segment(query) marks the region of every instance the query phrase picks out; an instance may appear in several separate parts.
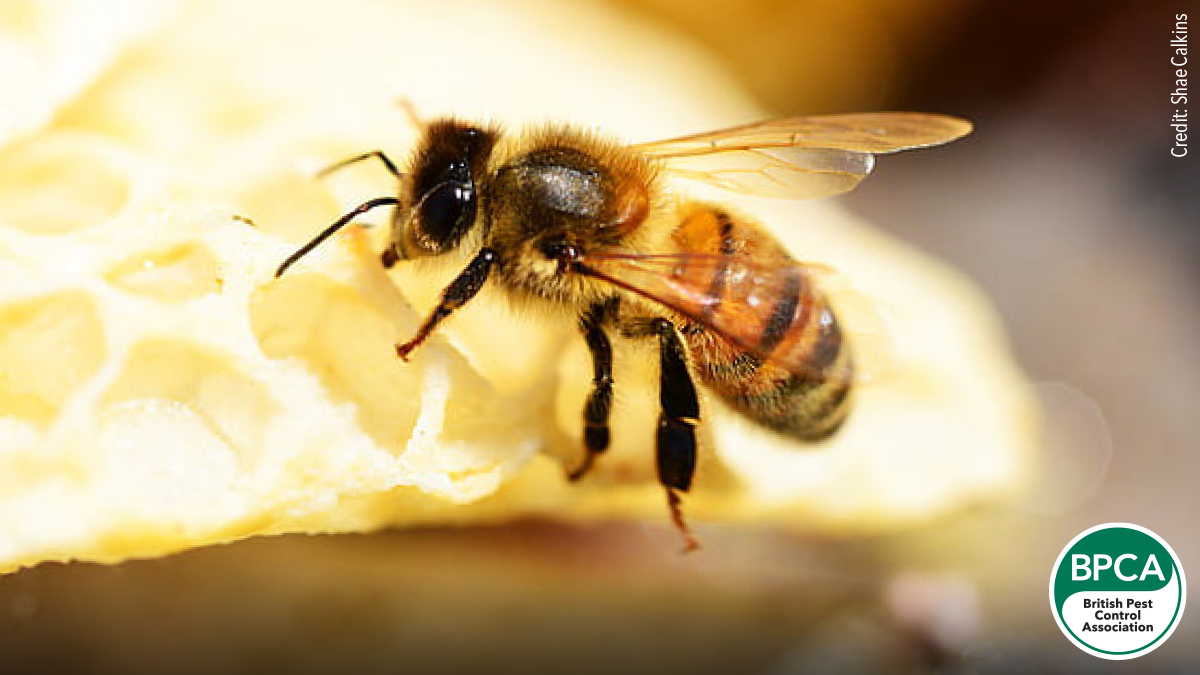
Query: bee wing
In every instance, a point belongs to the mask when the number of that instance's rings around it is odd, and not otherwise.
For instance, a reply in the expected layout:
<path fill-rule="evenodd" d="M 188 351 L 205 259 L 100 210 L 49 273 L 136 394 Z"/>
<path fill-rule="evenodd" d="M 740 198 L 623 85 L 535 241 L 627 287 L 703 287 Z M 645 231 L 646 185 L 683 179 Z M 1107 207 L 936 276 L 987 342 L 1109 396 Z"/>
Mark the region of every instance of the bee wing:
<path fill-rule="evenodd" d="M 604 280 L 682 315 L 713 332 L 738 349 L 793 372 L 813 379 L 850 378 L 859 383 L 875 381 L 892 365 L 889 323 L 872 302 L 854 293 L 835 270 L 817 264 L 765 265 L 748 256 L 695 253 L 648 255 L 618 252 L 588 253 L 578 269 L 585 275 Z M 821 340 L 850 337 L 855 363 L 833 359 L 834 354 L 817 355 L 820 350 L 837 347 L 839 343 Z M 801 321 L 808 327 L 808 348 L 786 349 L 790 333 Z M 824 290 L 836 285 L 837 317 L 829 312 Z"/>
<path fill-rule="evenodd" d="M 759 196 L 802 198 L 829 196 L 853 189 L 874 167 L 874 155 L 942 144 L 964 136 L 972 130 L 971 122 L 948 116 L 919 113 L 882 112 L 778 119 L 632 146 L 647 156 L 662 161 L 667 171 L 677 176 L 706 183 L 730 190 Z"/>

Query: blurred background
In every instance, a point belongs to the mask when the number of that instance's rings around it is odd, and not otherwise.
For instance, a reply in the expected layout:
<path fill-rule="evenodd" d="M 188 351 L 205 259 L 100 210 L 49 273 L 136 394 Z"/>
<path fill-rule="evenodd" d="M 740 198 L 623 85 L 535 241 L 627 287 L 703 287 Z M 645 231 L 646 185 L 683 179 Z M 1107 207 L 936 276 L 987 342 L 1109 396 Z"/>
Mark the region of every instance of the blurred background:
<path fill-rule="evenodd" d="M 705 551 L 683 558 L 671 531 L 631 523 L 581 527 L 531 522 L 456 530 L 415 530 L 355 536 L 260 539 L 118 566 L 45 565 L 0 579 L 0 672 L 161 672 L 163 665 L 218 672 L 520 671 L 742 673 L 1179 673 L 1200 671 L 1200 623 L 1192 610 L 1168 642 L 1151 654 L 1128 662 L 1102 662 L 1069 645 L 1050 616 L 1046 591 L 1051 566 L 1064 544 L 1087 527 L 1110 521 L 1136 522 L 1167 539 L 1194 575 L 1200 556 L 1196 404 L 1200 399 L 1200 165 L 1195 156 L 1172 158 L 1170 32 L 1185 3 L 1063 0 L 1032 4 L 991 0 L 710 0 L 611 0 L 615 11 L 631 12 L 708 48 L 771 110 L 784 114 L 893 109 L 945 112 L 973 119 L 977 133 L 944 149 L 885 158 L 870 181 L 842 201 L 867 220 L 956 265 L 979 283 L 1000 309 L 1019 360 L 1036 383 L 1046 413 L 1046 448 L 1038 484 L 1021 503 L 975 508 L 899 534 L 846 538 L 697 524 Z"/>

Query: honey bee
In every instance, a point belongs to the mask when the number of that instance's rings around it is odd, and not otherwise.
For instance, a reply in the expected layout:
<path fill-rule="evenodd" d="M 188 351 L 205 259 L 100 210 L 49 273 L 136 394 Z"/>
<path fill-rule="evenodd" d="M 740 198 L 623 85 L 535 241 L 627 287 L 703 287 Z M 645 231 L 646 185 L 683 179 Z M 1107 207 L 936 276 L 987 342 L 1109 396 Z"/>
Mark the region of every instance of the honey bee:
<path fill-rule="evenodd" d="M 610 444 L 610 414 L 614 398 L 612 336 L 657 341 L 660 411 L 656 433 L 657 477 L 666 493 L 670 513 L 689 550 L 697 545 L 682 516 L 681 495 L 690 489 L 697 459 L 696 427 L 701 417 L 696 380 L 742 415 L 767 428 L 802 441 L 822 440 L 839 429 L 850 410 L 856 362 L 812 266 L 798 262 L 762 226 L 717 204 L 699 202 L 672 191 L 669 178 L 682 178 L 752 195 L 799 198 L 827 196 L 851 190 L 873 169 L 874 155 L 947 143 L 970 132 L 971 123 L 953 117 L 916 113 L 870 113 L 778 119 L 655 142 L 624 144 L 567 126 L 548 126 L 513 135 L 496 126 L 446 118 L 420 123 L 423 133 L 403 172 L 381 150 L 365 153 L 330 166 L 329 172 L 362 160 L 377 159 L 399 180 L 399 196 L 374 198 L 351 210 L 281 264 L 276 276 L 354 218 L 379 207 L 394 207 L 389 242 L 381 257 L 383 267 L 466 249 L 474 257 L 443 292 L 440 301 L 409 341 L 395 347 L 404 361 L 440 323 L 473 298 L 488 281 L 514 301 L 536 303 L 573 314 L 592 357 L 594 373 L 583 411 L 583 461 L 568 475 L 575 480 L 583 477 Z"/>

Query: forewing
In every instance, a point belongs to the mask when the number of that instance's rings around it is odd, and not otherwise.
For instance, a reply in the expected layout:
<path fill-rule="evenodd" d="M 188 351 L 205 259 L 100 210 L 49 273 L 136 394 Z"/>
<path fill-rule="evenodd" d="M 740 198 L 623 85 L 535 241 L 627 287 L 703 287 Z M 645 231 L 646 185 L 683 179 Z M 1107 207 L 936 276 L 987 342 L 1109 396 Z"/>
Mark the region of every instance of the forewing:
<path fill-rule="evenodd" d="M 970 132 L 971 124 L 965 120 L 941 115 L 893 112 L 785 118 L 632 146 L 649 157 L 660 160 L 669 173 L 726 189 L 760 196 L 802 198 L 827 196 L 851 190 L 869 173 L 874 165 L 873 155 L 947 143 Z"/>

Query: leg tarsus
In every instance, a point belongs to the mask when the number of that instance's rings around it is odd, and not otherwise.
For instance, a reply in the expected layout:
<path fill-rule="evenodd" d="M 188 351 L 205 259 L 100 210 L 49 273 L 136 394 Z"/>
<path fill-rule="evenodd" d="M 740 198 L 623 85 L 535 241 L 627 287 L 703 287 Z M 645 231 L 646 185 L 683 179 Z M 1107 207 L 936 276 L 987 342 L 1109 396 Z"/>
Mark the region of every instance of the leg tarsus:
<path fill-rule="evenodd" d="M 491 249 L 485 247 L 450 284 L 443 292 L 440 302 L 422 324 L 413 338 L 405 343 L 396 345 L 396 353 L 402 360 L 407 361 L 410 353 L 418 346 L 423 343 L 437 326 L 457 309 L 474 297 L 483 286 L 498 255 Z"/>
<path fill-rule="evenodd" d="M 682 511 L 682 498 L 678 492 L 671 488 L 666 488 L 668 506 L 673 524 L 683 537 L 684 543 L 683 553 L 691 553 L 700 549 L 701 545 L 692 532 L 687 524 Z"/>
<path fill-rule="evenodd" d="M 594 465 L 595 454 L 589 451 L 585 447 L 585 451 L 583 459 L 579 465 L 567 473 L 568 480 L 572 482 L 576 482 L 584 477 Z"/>

